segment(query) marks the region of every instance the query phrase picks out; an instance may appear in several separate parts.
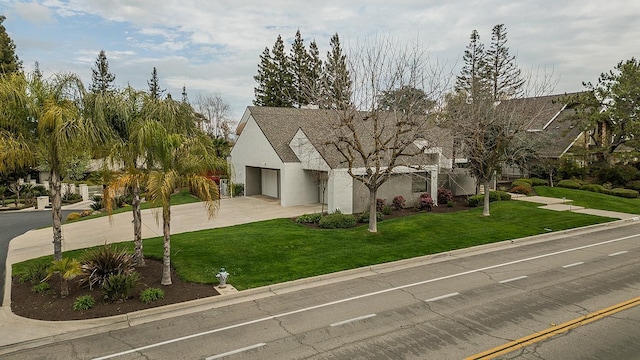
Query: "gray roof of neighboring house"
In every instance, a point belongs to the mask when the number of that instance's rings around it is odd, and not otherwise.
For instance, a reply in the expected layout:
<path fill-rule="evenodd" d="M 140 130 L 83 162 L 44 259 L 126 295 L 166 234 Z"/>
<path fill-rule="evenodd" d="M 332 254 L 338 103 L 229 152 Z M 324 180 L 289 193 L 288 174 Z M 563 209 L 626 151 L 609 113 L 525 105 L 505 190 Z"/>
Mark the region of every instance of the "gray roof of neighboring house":
<path fill-rule="evenodd" d="M 334 147 L 329 145 L 336 136 L 333 125 L 337 124 L 340 119 L 339 112 L 334 110 L 262 107 L 252 106 L 247 109 L 277 154 L 284 163 L 291 162 L 301 162 L 288 145 L 300 128 L 331 168 L 346 168 L 347 164 L 344 158 Z M 427 165 L 434 164 L 437 160 L 434 154 L 422 154 L 411 157 L 411 165 Z M 450 151 L 451 146 L 444 146 L 437 144 L 435 138 L 440 136 L 445 137 L 448 133 L 442 129 L 429 127 L 430 133 L 424 137 L 433 139 L 434 146 L 439 146 Z M 366 133 L 369 122 L 354 122 L 362 127 L 362 134 Z M 354 116 L 365 117 L 366 112 L 357 112 Z M 364 164 L 360 161 L 353 165 L 358 167 Z M 390 113 L 385 113 L 388 118 L 392 117 Z M 416 152 L 420 149 L 411 146 Z M 396 165 L 403 165 L 401 161 Z"/>

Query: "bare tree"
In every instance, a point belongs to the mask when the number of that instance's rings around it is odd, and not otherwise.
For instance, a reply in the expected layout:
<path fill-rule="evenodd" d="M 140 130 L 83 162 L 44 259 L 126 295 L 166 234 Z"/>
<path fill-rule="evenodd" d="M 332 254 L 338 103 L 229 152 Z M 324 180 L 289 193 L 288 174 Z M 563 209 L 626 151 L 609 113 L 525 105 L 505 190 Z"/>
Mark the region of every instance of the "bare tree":
<path fill-rule="evenodd" d="M 354 179 L 362 183 L 369 191 L 369 232 L 377 232 L 376 197 L 378 189 L 395 173 L 411 170 L 423 170 L 420 165 L 434 161 L 432 154 L 427 154 L 424 150 L 433 140 L 436 117 L 433 112 L 425 112 L 425 95 L 432 100 L 440 99 L 446 86 L 445 75 L 442 66 L 432 66 L 424 50 L 418 44 L 401 48 L 392 38 L 379 38 L 358 46 L 350 53 L 348 70 L 352 87 L 352 97 L 347 106 L 336 108 L 337 120 L 331 127 L 331 135 L 326 145 L 335 150 L 347 166 L 347 172 Z M 388 100 L 392 93 L 402 97 L 402 101 L 386 101 L 382 105 L 380 100 L 384 97 Z M 423 90 L 410 92 L 393 90 L 408 88 Z M 416 94 L 414 99 L 410 94 Z"/>
<path fill-rule="evenodd" d="M 201 115 L 200 119 L 201 123 L 200 125 L 203 130 L 214 138 L 223 137 L 228 140 L 231 127 L 231 122 L 229 118 L 230 106 L 222 97 L 220 94 L 207 95 L 202 95 L 198 96 L 195 106 L 197 112 Z"/>

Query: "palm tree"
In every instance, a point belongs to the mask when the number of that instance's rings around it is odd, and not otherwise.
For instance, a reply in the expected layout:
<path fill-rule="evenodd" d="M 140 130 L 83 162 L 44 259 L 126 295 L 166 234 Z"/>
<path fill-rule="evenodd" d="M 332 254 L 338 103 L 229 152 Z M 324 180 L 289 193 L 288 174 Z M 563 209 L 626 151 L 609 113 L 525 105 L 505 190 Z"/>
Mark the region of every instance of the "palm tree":
<path fill-rule="evenodd" d="M 63 297 L 69 296 L 68 281 L 83 273 L 83 271 L 80 262 L 75 259 L 66 258 L 58 260 L 54 260 L 51 265 L 48 269 L 48 276 L 43 280 L 47 280 L 55 274 L 59 274 L 61 278 L 60 287 L 60 296 Z"/>
<path fill-rule="evenodd" d="M 140 121 L 132 128 L 131 139 L 142 150 L 141 157 L 146 171 L 130 169 L 107 186 L 107 198 L 110 199 L 116 196 L 117 192 L 130 187 L 134 184 L 145 185 L 147 192 L 147 199 L 156 207 L 161 209 L 163 226 L 164 247 L 162 285 L 171 285 L 170 260 L 170 199 L 175 190 L 187 186 L 192 193 L 204 201 L 210 218 L 214 216 L 219 204 L 219 191 L 217 185 L 205 176 L 206 171 L 224 169 L 227 164 L 221 159 L 217 158 L 210 138 L 196 127 L 192 109 L 188 104 L 177 102 L 170 99 L 146 99 Z M 157 220 L 159 212 L 155 212 Z"/>
<path fill-rule="evenodd" d="M 56 74 L 48 81 L 33 73 L 31 78 L 16 76 L 0 78 L 0 100 L 3 100 L 3 121 L 8 124 L 4 128 L 11 135 L 3 135 L 0 144 L 14 151 L 9 155 L 3 155 L 10 165 L 0 165 L 0 168 L 15 168 L 20 165 L 32 164 L 34 156 L 50 168 L 50 187 L 52 202 L 52 218 L 54 253 L 54 259 L 59 261 L 62 257 L 61 209 L 61 180 L 64 176 L 68 161 L 72 155 L 104 142 L 107 132 L 99 117 L 83 117 L 84 105 L 83 100 L 85 92 L 81 80 L 75 74 Z M 32 149 L 31 156 L 27 156 L 28 149 Z"/>

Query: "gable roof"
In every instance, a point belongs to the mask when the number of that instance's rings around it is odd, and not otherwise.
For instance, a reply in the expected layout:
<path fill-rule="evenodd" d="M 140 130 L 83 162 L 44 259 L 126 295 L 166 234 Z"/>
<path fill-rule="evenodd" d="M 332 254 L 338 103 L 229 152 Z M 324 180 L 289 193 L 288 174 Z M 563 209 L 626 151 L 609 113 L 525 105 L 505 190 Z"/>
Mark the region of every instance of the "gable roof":
<path fill-rule="evenodd" d="M 344 157 L 333 147 L 327 145 L 336 135 L 332 125 L 337 124 L 339 120 L 339 114 L 334 110 L 264 107 L 250 106 L 247 111 L 254 120 L 283 163 L 301 162 L 289 145 L 298 130 L 302 130 L 308 139 L 317 150 L 328 165 L 334 169 L 347 167 Z M 428 165 L 435 164 L 437 160 L 435 154 L 420 153 L 419 155 L 411 156 L 411 165 Z M 446 133 L 441 129 L 430 129 L 434 145 L 444 148 L 451 148 L 435 143 L 435 134 L 441 135 Z M 410 145 L 412 153 L 420 151 L 416 145 Z M 365 118 L 366 112 L 360 112 L 355 115 Z M 366 127 L 369 122 L 356 122 L 361 126 Z M 355 166 L 363 166 L 363 163 L 356 163 Z M 382 116 L 392 116 L 389 113 Z"/>

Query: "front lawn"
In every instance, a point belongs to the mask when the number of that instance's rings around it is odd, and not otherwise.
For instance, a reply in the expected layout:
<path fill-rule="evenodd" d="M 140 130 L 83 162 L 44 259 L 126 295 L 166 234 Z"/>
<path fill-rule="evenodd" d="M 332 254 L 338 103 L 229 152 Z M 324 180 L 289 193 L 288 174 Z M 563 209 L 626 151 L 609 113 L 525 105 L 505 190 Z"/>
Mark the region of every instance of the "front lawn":
<path fill-rule="evenodd" d="M 632 199 L 608 195 L 604 194 L 581 190 L 556 187 L 539 186 L 534 188 L 536 193 L 541 196 L 560 198 L 565 198 L 568 200 L 573 200 L 572 205 L 581 206 L 587 208 L 614 211 L 635 214 L 640 214 L 640 198 Z"/>
<path fill-rule="evenodd" d="M 368 233 L 366 225 L 350 229 L 321 230 L 309 228 L 287 219 L 278 219 L 228 227 L 171 235 L 172 262 L 179 276 L 186 281 L 201 283 L 218 283 L 215 274 L 224 266 L 230 274 L 229 282 L 241 290 L 349 269 L 522 237 L 611 221 L 612 219 L 568 212 L 560 212 L 538 209 L 536 204 L 517 201 L 491 202 L 491 217 L 483 217 L 481 207 L 454 213 L 422 213 L 411 216 L 383 221 L 378 224 L 379 233 Z M 162 237 L 144 240 L 145 256 L 160 259 L 163 251 Z M 17 274 L 23 271 L 27 263 L 36 261 L 50 262 L 51 256 L 41 258 L 14 265 L 12 273 Z M 64 253 L 65 257 L 81 258 L 82 250 Z M 133 243 L 119 244 L 132 250 Z"/>

